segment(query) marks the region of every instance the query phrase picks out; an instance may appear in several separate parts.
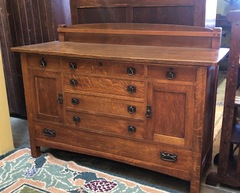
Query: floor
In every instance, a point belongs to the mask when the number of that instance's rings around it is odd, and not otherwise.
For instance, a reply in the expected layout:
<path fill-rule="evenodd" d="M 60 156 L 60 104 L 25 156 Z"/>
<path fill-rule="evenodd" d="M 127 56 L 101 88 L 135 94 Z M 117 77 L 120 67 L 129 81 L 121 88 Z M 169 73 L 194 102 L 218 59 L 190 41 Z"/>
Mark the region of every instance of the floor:
<path fill-rule="evenodd" d="M 167 189 L 175 190 L 182 193 L 189 193 L 189 182 L 185 181 L 155 172 L 139 168 L 116 162 L 104 159 L 88 156 L 80 154 L 72 153 L 58 150 L 48 149 L 43 149 L 43 151 L 50 152 L 56 157 L 67 160 L 72 160 L 82 165 L 89 166 L 92 168 L 107 171 L 110 173 L 114 173 L 129 178 L 133 178 L 136 180 L 142 181 L 156 185 L 164 186 Z M 28 125 L 27 120 L 11 117 L 11 120 L 13 135 L 15 149 L 24 146 L 29 146 Z M 201 188 L 201 193 L 240 193 L 240 190 L 222 186 L 218 186 L 214 187 L 205 184 L 205 178 L 209 172 L 216 171 L 216 166 L 212 165 L 204 174 L 202 179 Z M 213 151 L 213 155 L 217 155 L 215 154 L 218 153 L 220 134 L 218 134 L 214 143 Z"/>

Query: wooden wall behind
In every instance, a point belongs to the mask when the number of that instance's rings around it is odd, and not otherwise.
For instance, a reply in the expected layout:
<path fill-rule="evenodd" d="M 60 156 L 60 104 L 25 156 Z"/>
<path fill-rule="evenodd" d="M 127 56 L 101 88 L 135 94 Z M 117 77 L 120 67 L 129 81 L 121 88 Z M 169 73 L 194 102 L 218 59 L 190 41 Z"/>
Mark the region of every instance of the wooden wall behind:
<path fill-rule="evenodd" d="M 18 46 L 39 43 L 50 41 L 57 40 L 57 26 L 63 23 L 70 24 L 70 13 L 69 0 L 0 0 L 0 39 L 2 41 L 3 59 L 4 70 L 6 81 L 10 113 L 14 115 L 26 116 L 25 107 L 20 61 L 19 54 L 14 54 L 9 50 L 13 46 Z"/>

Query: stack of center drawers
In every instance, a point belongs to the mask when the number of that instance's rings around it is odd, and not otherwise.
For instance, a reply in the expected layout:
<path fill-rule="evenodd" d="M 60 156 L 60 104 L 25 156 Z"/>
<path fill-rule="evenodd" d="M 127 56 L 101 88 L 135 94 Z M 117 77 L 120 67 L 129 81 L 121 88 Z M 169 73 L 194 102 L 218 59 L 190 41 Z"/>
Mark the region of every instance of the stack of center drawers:
<path fill-rule="evenodd" d="M 142 139 L 144 132 L 144 123 L 146 107 L 146 94 L 146 84 L 144 81 L 144 65 L 138 64 L 111 61 L 67 58 L 62 58 L 61 63 L 63 74 L 63 87 L 65 100 L 65 123 L 68 125 L 85 130 L 96 133 L 125 137 L 137 138 Z"/>

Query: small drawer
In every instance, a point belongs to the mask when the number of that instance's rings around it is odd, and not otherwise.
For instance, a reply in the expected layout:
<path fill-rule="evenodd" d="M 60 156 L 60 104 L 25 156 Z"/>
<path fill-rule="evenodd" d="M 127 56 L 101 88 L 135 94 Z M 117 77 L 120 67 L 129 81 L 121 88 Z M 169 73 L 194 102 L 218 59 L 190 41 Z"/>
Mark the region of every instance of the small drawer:
<path fill-rule="evenodd" d="M 145 86 L 144 82 L 138 81 L 115 79 L 102 78 L 86 76 L 81 76 L 69 74 L 64 74 L 64 89 L 70 91 L 84 91 L 98 93 L 115 95 L 122 96 L 141 98 L 144 97 L 145 93 Z"/>
<path fill-rule="evenodd" d="M 68 58 L 62 58 L 61 61 L 61 69 L 65 72 L 71 73 L 84 74 L 91 74 L 92 65 L 93 65 L 97 62 L 93 60 L 84 59 Z"/>
<path fill-rule="evenodd" d="M 148 78 L 152 78 L 161 80 L 174 81 L 180 81 L 191 82 L 195 82 L 196 79 L 197 69 L 196 67 L 183 67 L 175 66 L 155 66 L 152 65 L 148 66 L 147 74 Z"/>
<path fill-rule="evenodd" d="M 144 65 L 132 63 L 117 62 L 111 61 L 99 61 L 93 65 L 92 68 L 92 72 L 93 74 L 106 75 L 111 75 L 128 78 L 143 78 L 144 76 Z"/>
<path fill-rule="evenodd" d="M 83 128 L 89 130 L 90 130 L 101 133 L 108 133 L 129 137 L 142 139 L 143 137 L 144 128 L 144 124 L 142 121 L 138 121 L 130 120 L 132 121 L 118 119 L 109 117 L 83 113 L 70 111 L 66 111 L 66 124 L 71 126 L 75 126 L 78 128 Z"/>
<path fill-rule="evenodd" d="M 144 120 L 144 119 L 146 108 L 142 102 L 139 102 L 124 100 L 117 99 L 105 97 L 86 95 L 82 95 L 67 93 L 65 93 L 65 104 L 66 108 L 74 110 L 80 110 L 82 111 L 95 113 L 109 115 L 121 116 L 124 117 L 137 119 Z"/>
<path fill-rule="evenodd" d="M 67 72 L 71 72 L 79 74 L 84 74 L 105 75 L 110 75 L 123 77 L 136 78 L 143 77 L 144 75 L 144 65 L 128 63 L 103 60 L 80 59 L 78 59 L 64 58 L 61 60 L 62 64 L 62 69 Z"/>
<path fill-rule="evenodd" d="M 59 62 L 59 58 L 57 57 L 51 56 L 39 55 L 35 55 L 31 54 L 27 56 L 27 58 L 28 68 L 39 69 L 46 70 L 50 70 L 59 71 L 59 66 L 60 68 Z"/>

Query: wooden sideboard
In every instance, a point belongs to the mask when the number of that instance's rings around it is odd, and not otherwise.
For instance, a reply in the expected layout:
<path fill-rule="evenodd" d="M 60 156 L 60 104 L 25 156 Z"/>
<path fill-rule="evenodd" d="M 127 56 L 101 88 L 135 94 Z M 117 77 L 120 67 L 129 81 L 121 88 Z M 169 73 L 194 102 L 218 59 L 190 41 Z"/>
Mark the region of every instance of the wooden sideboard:
<path fill-rule="evenodd" d="M 11 50 L 21 53 L 21 58 L 27 108 L 32 155 L 35 157 L 40 155 L 40 147 L 47 147 L 65 150 L 102 157 L 149 169 L 190 181 L 191 185 L 190 189 L 192 193 L 199 193 L 201 174 L 205 165 L 211 163 L 212 145 L 218 67 L 218 63 L 227 53 L 229 49 L 220 49 L 221 28 L 209 29 L 200 27 L 152 24 L 81 24 L 83 25 L 63 26 L 58 29 L 59 41 L 13 48 Z"/>

